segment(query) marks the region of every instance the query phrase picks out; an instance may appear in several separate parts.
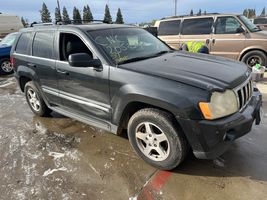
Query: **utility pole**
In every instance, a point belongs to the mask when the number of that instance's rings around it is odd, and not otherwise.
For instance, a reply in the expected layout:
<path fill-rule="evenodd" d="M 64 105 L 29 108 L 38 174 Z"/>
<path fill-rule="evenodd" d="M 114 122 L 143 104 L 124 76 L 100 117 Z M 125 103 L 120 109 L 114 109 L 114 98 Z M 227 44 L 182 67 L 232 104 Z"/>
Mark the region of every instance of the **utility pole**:
<path fill-rule="evenodd" d="M 173 0 L 175 1 L 175 16 L 177 16 L 177 0 Z"/>
<path fill-rule="evenodd" d="M 59 0 L 57 0 L 57 3 L 59 11 L 59 15 L 61 16 L 61 10 L 59 2 Z"/>

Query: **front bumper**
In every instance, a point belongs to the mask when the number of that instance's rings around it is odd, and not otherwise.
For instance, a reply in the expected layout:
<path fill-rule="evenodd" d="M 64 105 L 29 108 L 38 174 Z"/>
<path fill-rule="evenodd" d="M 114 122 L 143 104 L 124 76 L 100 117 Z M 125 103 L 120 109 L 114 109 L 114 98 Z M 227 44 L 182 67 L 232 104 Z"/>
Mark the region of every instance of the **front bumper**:
<path fill-rule="evenodd" d="M 214 159 L 218 157 L 224 153 L 228 148 L 231 143 L 238 138 L 248 133 L 251 130 L 254 120 L 256 124 L 260 124 L 260 111 L 262 104 L 262 96 L 260 92 L 256 89 L 255 89 L 252 97 L 245 109 L 228 117 L 221 119 L 212 121 L 204 120 L 197 121 L 178 118 L 177 119 L 181 125 L 184 132 L 193 150 L 194 154 L 197 158 L 204 159 Z"/>

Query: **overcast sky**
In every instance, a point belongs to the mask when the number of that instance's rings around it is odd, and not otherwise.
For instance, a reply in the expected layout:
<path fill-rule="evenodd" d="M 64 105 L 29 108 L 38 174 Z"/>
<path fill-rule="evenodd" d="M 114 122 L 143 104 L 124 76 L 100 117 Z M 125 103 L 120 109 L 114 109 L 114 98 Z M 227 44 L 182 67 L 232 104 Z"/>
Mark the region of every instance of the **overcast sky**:
<path fill-rule="evenodd" d="M 71 17 L 72 17 L 72 10 L 74 6 L 78 7 L 81 11 L 85 4 L 89 4 L 95 19 L 103 19 L 105 4 L 108 2 L 112 15 L 114 21 L 118 7 L 120 7 L 126 23 L 133 23 L 148 22 L 154 19 L 158 19 L 167 16 L 174 15 L 174 0 L 60 0 L 61 6 L 66 6 Z M 263 7 L 267 6 L 267 0 L 178 0 L 178 14 L 188 14 L 192 8 L 196 12 L 200 9 L 210 12 L 237 13 L 243 12 L 244 8 L 255 8 L 259 14 Z M 47 4 L 53 18 L 54 18 L 54 12 L 56 5 L 56 0 L 46 0 L 42 1 L 36 0 L 1 0 L 0 12 L 5 13 L 16 14 L 22 17 L 27 18 L 30 22 L 35 21 L 40 21 L 40 16 L 39 11 L 43 1 Z"/>

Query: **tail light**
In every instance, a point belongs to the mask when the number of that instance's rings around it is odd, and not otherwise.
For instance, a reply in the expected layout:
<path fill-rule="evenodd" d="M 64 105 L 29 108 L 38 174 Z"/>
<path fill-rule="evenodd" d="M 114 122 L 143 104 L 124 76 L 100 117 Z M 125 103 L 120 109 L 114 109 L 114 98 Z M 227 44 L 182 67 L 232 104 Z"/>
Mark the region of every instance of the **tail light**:
<path fill-rule="evenodd" d="M 14 69 L 14 57 L 12 56 L 10 56 L 10 62 L 13 69 Z"/>

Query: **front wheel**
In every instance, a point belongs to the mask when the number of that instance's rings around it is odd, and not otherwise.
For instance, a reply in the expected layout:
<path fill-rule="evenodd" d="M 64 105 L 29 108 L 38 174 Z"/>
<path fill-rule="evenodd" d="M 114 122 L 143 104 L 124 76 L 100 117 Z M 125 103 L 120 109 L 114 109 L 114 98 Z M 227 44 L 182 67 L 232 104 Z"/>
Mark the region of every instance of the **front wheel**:
<path fill-rule="evenodd" d="M 7 58 L 3 58 L 5 59 L 0 60 L 0 74 L 6 75 L 11 74 L 13 73 L 13 69 L 12 65 L 10 61 L 11 60 Z"/>
<path fill-rule="evenodd" d="M 254 66 L 258 64 L 260 64 L 262 66 L 266 66 L 267 62 L 267 57 L 265 53 L 261 51 L 255 50 L 253 51 L 251 51 L 245 54 L 242 59 L 242 62 L 246 63 L 248 66 L 252 68 Z"/>
<path fill-rule="evenodd" d="M 157 168 L 164 170 L 170 170 L 176 167 L 183 161 L 187 154 L 188 150 L 188 144 L 186 140 L 184 135 L 177 125 L 176 122 L 170 114 L 163 111 L 157 109 L 149 108 L 147 109 L 143 109 L 137 112 L 133 115 L 129 121 L 128 126 L 128 134 L 130 142 L 133 148 L 141 158 L 151 165 Z"/>

